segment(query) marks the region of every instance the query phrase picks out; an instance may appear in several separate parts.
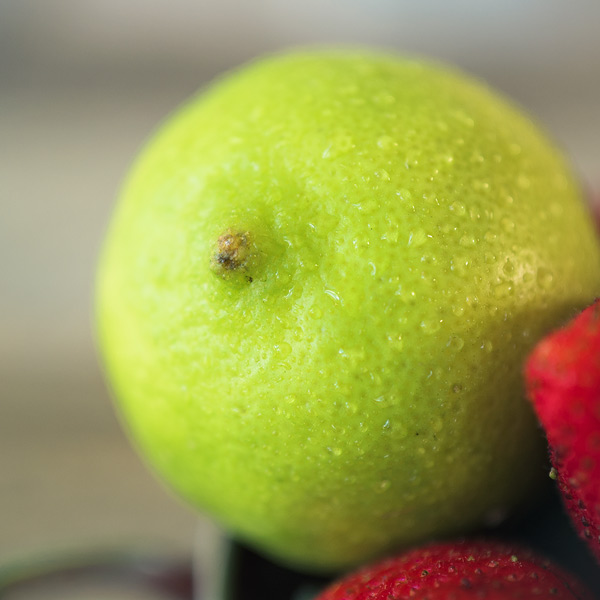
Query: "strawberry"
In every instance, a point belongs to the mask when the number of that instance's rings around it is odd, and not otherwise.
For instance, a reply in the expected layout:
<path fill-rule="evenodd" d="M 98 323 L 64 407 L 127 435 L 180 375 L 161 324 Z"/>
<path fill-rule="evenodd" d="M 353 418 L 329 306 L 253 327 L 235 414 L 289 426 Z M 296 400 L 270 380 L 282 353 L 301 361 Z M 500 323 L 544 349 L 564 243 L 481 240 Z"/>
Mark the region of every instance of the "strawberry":
<path fill-rule="evenodd" d="M 547 435 L 553 467 L 550 475 L 556 479 L 566 507 L 581 537 L 587 541 L 596 557 L 600 562 L 600 299 L 568 323 L 566 327 L 549 335 L 538 344 L 526 363 L 525 374 L 528 394 Z"/>
<path fill-rule="evenodd" d="M 436 544 L 412 550 L 404 554 L 364 568 L 338 581 L 322 592 L 315 600 L 503 600 L 522 599 L 551 600 L 570 599 L 589 600 L 593 596 L 570 576 L 546 561 L 537 557 L 527 550 L 515 548 L 495 542 L 474 541 Z"/>

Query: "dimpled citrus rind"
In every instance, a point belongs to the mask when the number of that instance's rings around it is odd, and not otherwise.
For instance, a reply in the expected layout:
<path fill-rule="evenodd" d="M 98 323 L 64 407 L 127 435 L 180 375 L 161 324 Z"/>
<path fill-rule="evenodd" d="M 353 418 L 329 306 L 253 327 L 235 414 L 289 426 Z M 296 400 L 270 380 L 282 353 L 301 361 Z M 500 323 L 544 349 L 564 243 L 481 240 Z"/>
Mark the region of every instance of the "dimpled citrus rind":
<path fill-rule="evenodd" d="M 97 305 L 99 340 L 107 371 L 131 436 L 154 469 L 188 502 L 215 517 L 228 530 L 276 559 L 310 571 L 346 568 L 388 551 L 498 521 L 530 497 L 546 474 L 543 439 L 522 393 L 521 362 L 537 338 L 600 294 L 600 252 L 577 186 L 562 157 L 532 122 L 480 84 L 450 69 L 379 52 L 346 49 L 291 52 L 261 60 L 221 79 L 171 117 L 144 149 L 126 184 L 106 241 L 98 278 Z M 222 235 L 245 236 L 251 258 L 228 270 L 216 249 Z"/>

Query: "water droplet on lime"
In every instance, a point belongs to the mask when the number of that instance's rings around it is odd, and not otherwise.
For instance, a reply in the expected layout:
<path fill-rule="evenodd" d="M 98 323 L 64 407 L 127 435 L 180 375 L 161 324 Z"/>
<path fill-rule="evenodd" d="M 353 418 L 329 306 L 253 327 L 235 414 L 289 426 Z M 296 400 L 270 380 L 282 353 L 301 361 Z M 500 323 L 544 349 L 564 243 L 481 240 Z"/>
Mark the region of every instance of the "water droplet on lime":
<path fill-rule="evenodd" d="M 544 267 L 539 267 L 536 275 L 536 279 L 539 285 L 544 288 L 548 288 L 552 285 L 554 278 L 553 273 L 548 269 Z"/>

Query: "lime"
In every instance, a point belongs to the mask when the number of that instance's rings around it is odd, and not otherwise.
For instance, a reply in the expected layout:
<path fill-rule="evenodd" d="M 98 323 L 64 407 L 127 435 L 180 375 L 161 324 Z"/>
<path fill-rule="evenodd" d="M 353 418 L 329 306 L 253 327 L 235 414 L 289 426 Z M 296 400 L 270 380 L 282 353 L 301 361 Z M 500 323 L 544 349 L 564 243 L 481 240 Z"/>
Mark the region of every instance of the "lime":
<path fill-rule="evenodd" d="M 577 184 L 559 152 L 527 117 L 487 88 L 450 68 L 365 49 L 291 51 L 258 61 L 218 81 L 171 117 L 144 149 L 128 178 L 109 233 L 99 271 L 97 305 L 99 339 L 109 378 L 131 435 L 156 472 L 187 501 L 216 518 L 228 531 L 271 556 L 299 568 L 322 571 L 345 568 L 393 549 L 497 522 L 531 497 L 545 473 L 544 441 L 522 392 L 522 359 L 539 337 L 600 293 L 600 251 Z"/>

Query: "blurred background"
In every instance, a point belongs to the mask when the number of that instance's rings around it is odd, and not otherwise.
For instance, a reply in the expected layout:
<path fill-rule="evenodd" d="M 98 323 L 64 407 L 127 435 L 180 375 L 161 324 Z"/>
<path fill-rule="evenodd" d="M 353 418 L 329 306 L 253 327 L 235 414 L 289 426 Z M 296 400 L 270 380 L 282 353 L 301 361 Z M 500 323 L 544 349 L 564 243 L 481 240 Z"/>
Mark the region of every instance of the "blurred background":
<path fill-rule="evenodd" d="M 259 54 L 296 44 L 331 42 L 374 44 L 454 62 L 512 97 L 543 123 L 571 158 L 586 187 L 600 188 L 600 3 L 592 1 L 506 0 L 500 2 L 425 0 L 0 0 L 0 562 L 34 554 L 134 542 L 185 555 L 190 549 L 198 519 L 155 481 L 131 450 L 114 416 L 95 353 L 92 324 L 93 280 L 98 251 L 123 176 L 140 145 L 161 119 L 217 74 Z"/>

